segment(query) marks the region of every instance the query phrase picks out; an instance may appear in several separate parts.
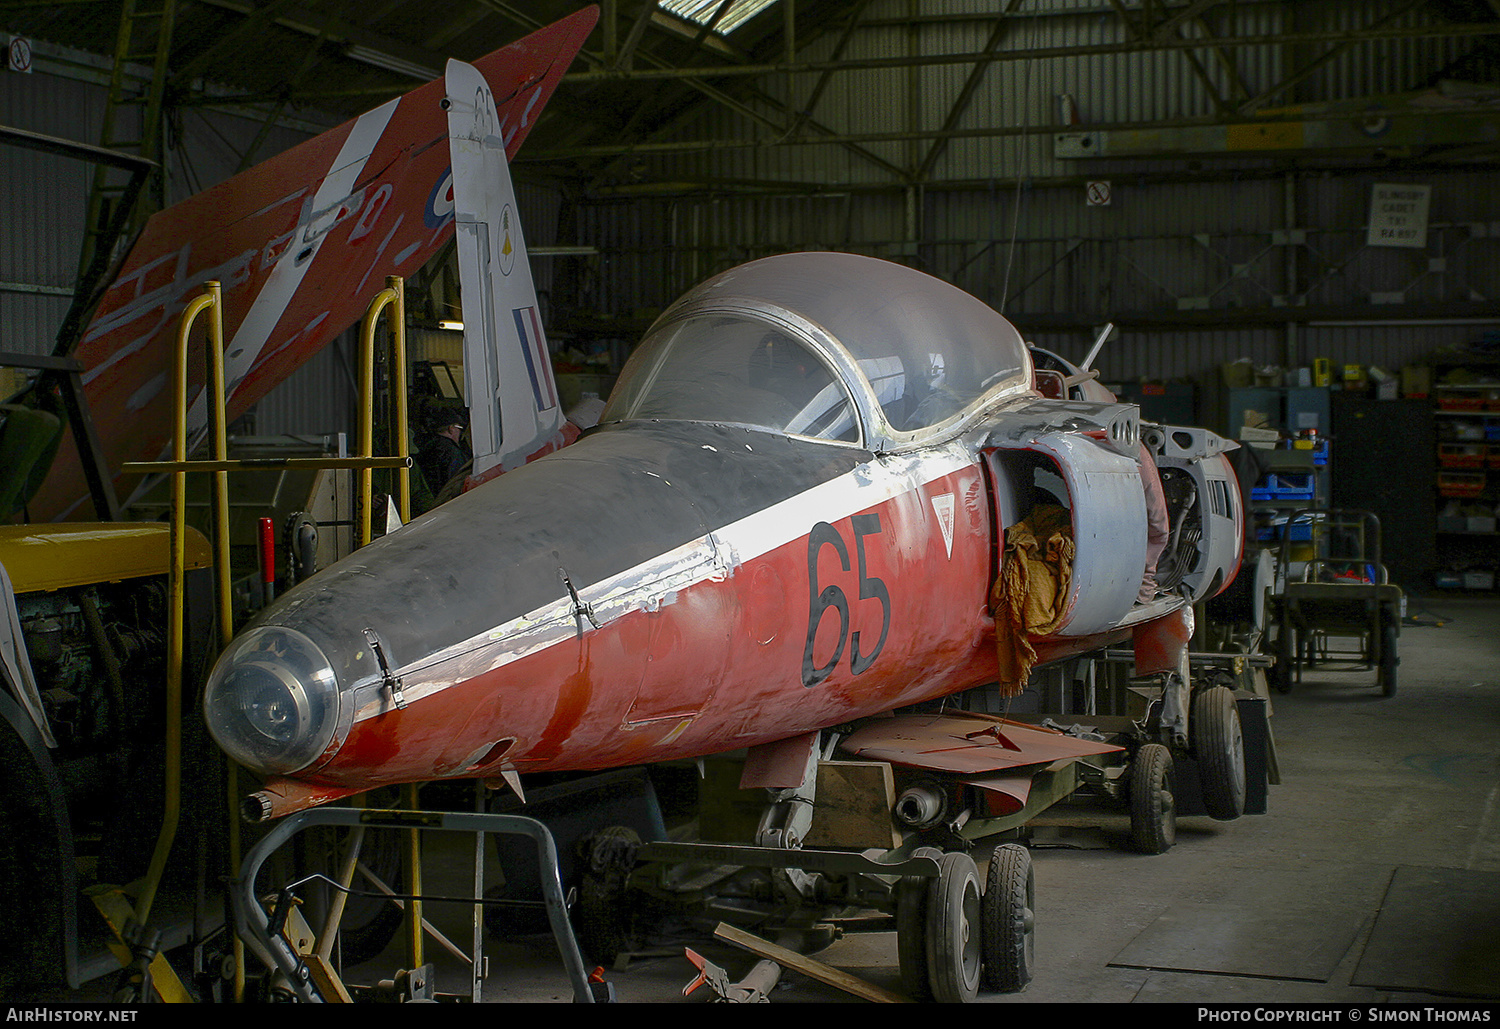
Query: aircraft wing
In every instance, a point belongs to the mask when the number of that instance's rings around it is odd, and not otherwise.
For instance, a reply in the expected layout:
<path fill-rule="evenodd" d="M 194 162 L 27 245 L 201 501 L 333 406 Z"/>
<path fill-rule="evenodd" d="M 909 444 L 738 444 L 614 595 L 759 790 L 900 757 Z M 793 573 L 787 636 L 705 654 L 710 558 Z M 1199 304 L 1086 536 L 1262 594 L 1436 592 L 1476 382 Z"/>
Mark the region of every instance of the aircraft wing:
<path fill-rule="evenodd" d="M 532 457 L 561 445 L 564 417 L 553 372 L 508 165 L 502 127 L 489 83 L 476 67 L 450 59 L 446 71 L 447 102 L 464 335 L 464 370 L 474 459 L 471 480 L 478 482 L 524 463 Z"/>
<path fill-rule="evenodd" d="M 1122 751 L 1123 747 L 988 715 L 960 711 L 935 715 L 921 714 L 879 718 L 866 722 L 841 743 L 841 749 L 862 758 L 883 761 L 902 767 L 953 774 L 988 794 L 991 815 L 1011 815 L 1025 809 L 1036 772 L 1051 762 Z"/>
<path fill-rule="evenodd" d="M 865 723 L 841 743 L 840 748 L 864 759 L 880 760 L 906 767 L 971 776 L 980 776 L 1059 760 L 1122 751 L 1120 746 L 1073 736 L 1058 731 L 996 717 L 960 711 L 942 714 L 915 714 L 876 719 Z"/>
<path fill-rule="evenodd" d="M 180 312 L 208 279 L 223 284 L 228 416 L 235 419 L 359 317 L 387 275 L 411 275 L 453 234 L 454 210 L 442 80 L 436 80 L 152 216 L 105 295 L 75 354 L 83 365 L 85 390 L 111 470 L 125 461 L 157 459 L 169 442 L 172 400 L 167 384 Z M 474 62 L 496 99 L 496 132 L 514 155 L 595 23 L 598 9 L 591 6 Z M 87 514 L 87 489 L 70 442 L 30 509 L 34 520 L 65 518 L 78 509 Z M 190 433 L 206 426 L 207 406 L 201 390 L 189 411 Z M 191 363 L 200 390 L 204 361 L 196 356 Z"/>

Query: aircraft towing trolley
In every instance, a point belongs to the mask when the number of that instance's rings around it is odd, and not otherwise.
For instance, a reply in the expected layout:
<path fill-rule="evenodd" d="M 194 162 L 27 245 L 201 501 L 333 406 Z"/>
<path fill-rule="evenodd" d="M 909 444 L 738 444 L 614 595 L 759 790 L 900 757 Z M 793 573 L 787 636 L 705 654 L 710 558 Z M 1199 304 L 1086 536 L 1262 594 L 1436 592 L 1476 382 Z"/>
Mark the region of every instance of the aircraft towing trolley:
<path fill-rule="evenodd" d="M 1275 591 L 1269 599 L 1277 634 L 1272 681 L 1283 694 L 1300 682 L 1304 666 L 1348 661 L 1377 671 L 1377 684 L 1386 698 L 1397 693 L 1398 645 L 1403 595 L 1400 586 L 1390 583 L 1380 555 L 1380 526 L 1377 517 L 1368 511 L 1348 509 L 1303 509 L 1289 516 L 1280 543 Z M 1341 641 L 1342 650 L 1330 649 L 1334 640 Z"/>

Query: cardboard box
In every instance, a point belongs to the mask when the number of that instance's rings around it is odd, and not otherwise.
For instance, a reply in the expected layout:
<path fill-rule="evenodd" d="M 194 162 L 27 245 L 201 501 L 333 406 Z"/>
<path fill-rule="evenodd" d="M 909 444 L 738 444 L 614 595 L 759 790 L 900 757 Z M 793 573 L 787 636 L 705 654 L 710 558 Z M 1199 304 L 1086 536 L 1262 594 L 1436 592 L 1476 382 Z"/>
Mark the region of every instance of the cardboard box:
<path fill-rule="evenodd" d="M 1221 366 L 1221 374 L 1224 385 L 1229 389 L 1249 387 L 1254 383 L 1254 372 L 1253 367 L 1248 359 L 1242 359 L 1238 361 L 1226 363 Z"/>
<path fill-rule="evenodd" d="M 1406 365 L 1401 370 L 1401 394 L 1408 397 L 1424 397 L 1430 394 L 1432 387 L 1432 370 L 1430 366 L 1422 365 Z"/>
<path fill-rule="evenodd" d="M 1274 449 L 1280 437 L 1279 431 L 1272 429 L 1260 428 L 1249 426 L 1242 426 L 1239 432 L 1239 439 L 1259 449 Z"/>

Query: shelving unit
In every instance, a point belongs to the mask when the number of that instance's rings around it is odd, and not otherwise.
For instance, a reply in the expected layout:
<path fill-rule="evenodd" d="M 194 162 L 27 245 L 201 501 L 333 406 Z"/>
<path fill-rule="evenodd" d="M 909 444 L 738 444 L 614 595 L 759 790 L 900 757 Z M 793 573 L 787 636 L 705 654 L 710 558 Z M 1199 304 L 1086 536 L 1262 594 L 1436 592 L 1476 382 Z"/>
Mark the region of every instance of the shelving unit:
<path fill-rule="evenodd" d="M 1245 425 L 1257 425 L 1283 438 L 1275 449 L 1256 449 L 1262 471 L 1247 500 L 1253 527 L 1253 539 L 1262 546 L 1274 548 L 1279 546 L 1284 519 L 1295 511 L 1328 503 L 1330 401 L 1327 387 L 1246 386 L 1229 388 L 1223 397 L 1228 435 L 1239 438 L 1244 445 L 1253 445 Z M 1311 448 L 1304 439 L 1296 446 L 1285 446 L 1285 440 L 1311 430 L 1319 435 Z"/>
<path fill-rule="evenodd" d="M 1433 383 L 1432 391 L 1437 425 L 1437 526 L 1439 567 L 1433 583 L 1440 588 L 1494 591 L 1500 560 L 1500 542 L 1496 514 L 1500 501 L 1500 381 L 1467 383 Z"/>
<path fill-rule="evenodd" d="M 1260 458 L 1266 470 L 1251 491 L 1250 510 L 1256 542 L 1273 549 L 1278 546 L 1285 531 L 1285 520 L 1297 511 L 1327 503 L 1327 491 L 1323 482 L 1329 447 L 1327 440 L 1321 440 L 1316 449 L 1282 448 L 1260 451 Z M 1307 525 L 1293 526 L 1293 542 L 1306 538 Z"/>

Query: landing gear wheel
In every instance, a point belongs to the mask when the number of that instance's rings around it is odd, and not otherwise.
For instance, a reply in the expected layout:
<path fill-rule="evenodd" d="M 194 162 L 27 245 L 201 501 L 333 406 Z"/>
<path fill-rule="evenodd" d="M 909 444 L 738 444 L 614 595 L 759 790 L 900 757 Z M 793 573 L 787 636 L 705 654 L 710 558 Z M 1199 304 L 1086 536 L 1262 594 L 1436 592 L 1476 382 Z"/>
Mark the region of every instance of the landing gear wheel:
<path fill-rule="evenodd" d="M 603 829 L 587 838 L 585 863 L 578 889 L 574 926 L 580 949 L 595 962 L 609 966 L 619 954 L 641 949 L 642 938 L 634 916 L 634 909 L 627 899 L 629 877 L 634 868 L 637 851 L 641 844 L 640 836 L 631 828 L 615 826 Z"/>
<path fill-rule="evenodd" d="M 1228 687 L 1216 686 L 1200 692 L 1193 698 L 1190 715 L 1190 737 L 1199 766 L 1202 797 L 1207 814 L 1218 820 L 1231 820 L 1244 814 L 1246 791 L 1246 771 L 1243 735 L 1237 705 L 1232 691 Z"/>
<path fill-rule="evenodd" d="M 996 848 L 990 860 L 982 906 L 983 989 L 993 992 L 1016 992 L 1025 988 L 1032 979 L 1034 959 L 1034 875 L 1029 851 L 1019 844 L 1006 844 Z"/>
<path fill-rule="evenodd" d="M 966 853 L 956 852 L 943 855 L 938 876 L 930 885 L 927 918 L 929 976 L 934 999 L 943 1003 L 966 1003 L 977 999 L 982 966 L 981 923 L 982 889 L 976 864 Z"/>
<path fill-rule="evenodd" d="M 1398 667 L 1400 662 L 1398 653 L 1399 623 L 1396 615 L 1390 611 L 1384 611 L 1381 618 L 1380 639 L 1381 648 L 1378 669 L 1378 682 L 1383 696 L 1388 698 L 1396 695 L 1398 686 Z"/>
<path fill-rule="evenodd" d="M 902 985 L 909 998 L 915 1001 L 929 1000 L 932 994 L 927 962 L 927 916 L 930 879 L 908 875 L 897 882 L 895 890 L 898 956 Z M 924 856 L 941 860 L 942 854 L 936 848 L 922 847 L 913 852 L 912 857 Z"/>
<path fill-rule="evenodd" d="M 1137 752 L 1132 772 L 1129 795 L 1132 841 L 1137 849 L 1146 854 L 1160 854 L 1169 850 L 1175 841 L 1175 800 L 1173 795 L 1174 777 L 1171 752 L 1164 745 L 1152 743 L 1141 746 Z"/>

